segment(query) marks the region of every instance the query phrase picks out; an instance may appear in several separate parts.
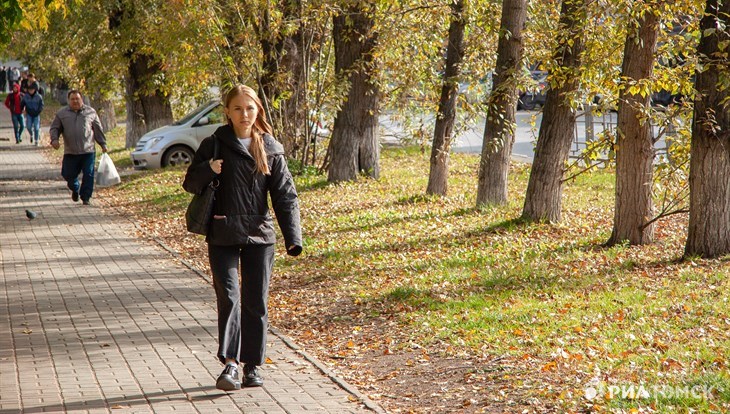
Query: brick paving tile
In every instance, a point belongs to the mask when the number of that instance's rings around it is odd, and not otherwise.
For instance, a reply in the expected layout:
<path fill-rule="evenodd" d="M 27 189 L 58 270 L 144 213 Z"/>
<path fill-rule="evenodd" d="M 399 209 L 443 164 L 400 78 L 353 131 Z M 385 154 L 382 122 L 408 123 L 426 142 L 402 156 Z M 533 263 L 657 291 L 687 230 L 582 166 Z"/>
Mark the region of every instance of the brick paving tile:
<path fill-rule="evenodd" d="M 215 356 L 216 340 L 215 306 L 210 285 L 161 247 L 136 239 L 133 224 L 107 211 L 98 203 L 89 207 L 72 202 L 59 173 L 60 166 L 48 164 L 39 149 L 6 139 L 12 135 L 5 111 L 0 111 L 0 298 L 0 414 L 56 412 L 93 413 L 342 413 L 384 412 L 346 383 L 343 388 L 317 368 L 318 361 L 292 348 L 291 341 L 274 329 L 269 337 L 268 354 L 273 363 L 263 366 L 264 387 L 226 393 L 213 388 L 221 367 Z M 25 217 L 25 208 L 39 213 L 32 222 Z"/>

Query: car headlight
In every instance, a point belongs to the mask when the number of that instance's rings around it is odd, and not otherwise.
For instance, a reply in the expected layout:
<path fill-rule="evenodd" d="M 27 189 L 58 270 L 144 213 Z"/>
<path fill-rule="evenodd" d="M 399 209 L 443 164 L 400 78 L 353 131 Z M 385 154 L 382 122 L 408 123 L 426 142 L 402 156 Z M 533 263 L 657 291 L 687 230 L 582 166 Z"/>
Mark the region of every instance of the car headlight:
<path fill-rule="evenodd" d="M 158 137 L 153 137 L 148 140 L 145 144 L 144 146 L 144 150 L 148 150 L 150 149 L 161 140 L 164 138 L 161 136 L 156 136 Z"/>

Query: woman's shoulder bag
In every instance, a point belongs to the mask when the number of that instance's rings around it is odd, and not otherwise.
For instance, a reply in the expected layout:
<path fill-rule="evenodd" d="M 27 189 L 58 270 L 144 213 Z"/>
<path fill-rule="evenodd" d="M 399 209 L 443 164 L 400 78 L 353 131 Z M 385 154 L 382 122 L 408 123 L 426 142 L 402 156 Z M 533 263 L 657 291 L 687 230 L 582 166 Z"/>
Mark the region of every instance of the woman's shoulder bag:
<path fill-rule="evenodd" d="M 214 178 L 204 189 L 200 194 L 195 194 L 192 199 L 187 209 L 185 214 L 187 230 L 190 232 L 203 235 L 207 235 L 210 221 L 212 216 L 213 206 L 215 199 L 215 193 L 219 184 L 218 179 Z M 214 144 L 213 159 L 218 159 L 218 139 L 214 134 Z"/>

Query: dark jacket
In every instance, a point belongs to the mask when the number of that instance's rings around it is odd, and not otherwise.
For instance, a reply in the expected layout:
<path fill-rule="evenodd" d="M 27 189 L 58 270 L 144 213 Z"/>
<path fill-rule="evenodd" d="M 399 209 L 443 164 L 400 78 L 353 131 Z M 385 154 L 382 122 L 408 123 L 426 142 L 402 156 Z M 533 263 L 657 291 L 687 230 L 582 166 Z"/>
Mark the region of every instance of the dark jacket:
<path fill-rule="evenodd" d="M 21 102 L 21 108 L 25 110 L 27 114 L 34 117 L 40 115 L 44 107 L 44 102 L 42 96 L 36 91 L 34 94 L 28 93 L 23 96 Z"/>
<path fill-rule="evenodd" d="M 268 205 L 267 194 L 271 196 L 271 203 L 284 239 L 287 251 L 291 255 L 298 255 L 302 249 L 302 240 L 300 224 L 300 214 L 297 194 L 292 176 L 287 167 L 283 146 L 268 134 L 264 135 L 265 153 L 271 174 L 267 176 L 255 171 L 255 162 L 251 154 L 239 142 L 230 126 L 226 125 L 217 129 L 213 135 L 202 141 L 186 174 L 182 187 L 190 193 L 199 194 L 213 179 L 217 179 L 220 184 L 216 192 L 213 215 L 227 216 L 225 219 L 211 219 L 211 223 L 206 239 L 209 244 L 227 246 L 254 244 L 273 244 L 275 240 L 275 233 Z M 218 140 L 218 159 L 223 159 L 221 174 L 217 177 L 210 167 L 209 162 L 213 158 L 214 139 Z"/>

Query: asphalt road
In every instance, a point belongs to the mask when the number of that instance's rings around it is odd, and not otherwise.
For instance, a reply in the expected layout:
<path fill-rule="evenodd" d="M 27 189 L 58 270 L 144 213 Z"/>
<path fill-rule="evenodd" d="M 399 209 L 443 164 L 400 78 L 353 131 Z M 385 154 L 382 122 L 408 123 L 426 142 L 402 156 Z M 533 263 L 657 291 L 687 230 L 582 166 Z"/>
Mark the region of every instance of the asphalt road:
<path fill-rule="evenodd" d="M 542 116 L 541 111 L 518 111 L 516 115 L 517 127 L 512 154 L 515 157 L 528 162 L 532 162 L 534 143 L 537 137 Z M 471 125 L 458 131 L 451 151 L 465 153 L 481 153 L 484 132 L 485 120 L 482 116 Z M 409 128 L 385 115 L 381 119 L 381 137 L 385 143 L 399 143 L 412 137 L 412 133 L 407 130 L 413 130 L 413 125 Z M 433 116 L 429 115 L 420 119 L 418 123 L 422 131 L 424 140 L 431 142 L 434 124 Z"/>
<path fill-rule="evenodd" d="M 531 163 L 534 155 L 534 148 L 542 118 L 542 111 L 536 110 L 534 111 L 517 111 L 516 116 L 517 127 L 512 153 L 513 158 Z M 471 153 L 481 153 L 484 132 L 485 120 L 483 117 L 478 119 L 471 125 L 465 128 L 457 134 L 452 148 L 452 152 Z M 398 143 L 412 135 L 403 124 L 394 121 L 386 114 L 381 117 L 381 137 L 385 143 Z M 604 129 L 613 127 L 616 122 L 616 113 L 609 113 L 604 116 L 593 118 L 594 134 L 597 134 Z M 584 117 L 580 116 L 577 120 L 575 134 L 578 138 L 574 141 L 571 154 L 576 153 L 584 146 L 580 142 L 585 142 L 586 132 Z M 418 123 L 421 127 L 424 139 L 430 142 L 432 138 L 434 123 L 433 115 L 421 117 Z"/>

